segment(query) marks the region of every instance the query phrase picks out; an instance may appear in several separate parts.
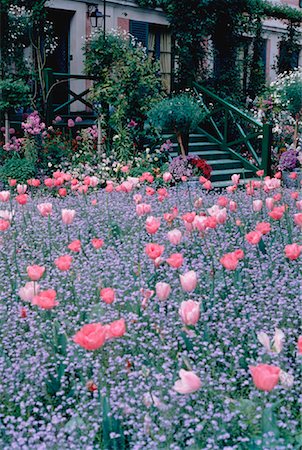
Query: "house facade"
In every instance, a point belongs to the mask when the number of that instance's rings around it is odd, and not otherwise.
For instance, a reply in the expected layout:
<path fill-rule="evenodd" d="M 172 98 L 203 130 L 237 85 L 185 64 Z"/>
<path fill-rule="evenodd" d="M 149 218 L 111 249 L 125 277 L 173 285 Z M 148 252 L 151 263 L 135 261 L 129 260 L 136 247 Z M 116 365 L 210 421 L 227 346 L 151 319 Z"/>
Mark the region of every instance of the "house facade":
<path fill-rule="evenodd" d="M 86 37 L 90 35 L 97 17 L 101 30 L 104 26 L 107 33 L 112 29 L 121 29 L 129 32 L 142 42 L 152 57 L 159 58 L 164 86 L 168 92 L 171 88 L 173 63 L 172 52 L 172 42 L 169 30 L 169 25 L 164 13 L 159 9 L 148 9 L 139 7 L 134 0 L 91 0 L 87 1 L 81 0 L 49 0 L 48 5 L 51 19 L 54 24 L 55 32 L 58 37 L 58 45 L 55 51 L 49 58 L 47 65 L 58 72 L 77 74 L 83 73 L 83 49 Z M 266 19 L 263 25 L 264 31 L 263 35 L 264 43 L 263 60 L 265 67 L 267 83 L 271 81 L 276 77 L 275 63 L 279 50 L 278 43 L 286 31 L 286 24 L 278 20 Z M 71 87 L 75 92 L 82 92 L 88 84 L 84 80 L 71 80 Z M 290 7 L 302 8 L 302 0 L 281 0 Z M 302 65 L 302 50 L 297 57 L 297 65 Z M 72 108 L 76 108 L 80 105 L 74 104 Z"/>

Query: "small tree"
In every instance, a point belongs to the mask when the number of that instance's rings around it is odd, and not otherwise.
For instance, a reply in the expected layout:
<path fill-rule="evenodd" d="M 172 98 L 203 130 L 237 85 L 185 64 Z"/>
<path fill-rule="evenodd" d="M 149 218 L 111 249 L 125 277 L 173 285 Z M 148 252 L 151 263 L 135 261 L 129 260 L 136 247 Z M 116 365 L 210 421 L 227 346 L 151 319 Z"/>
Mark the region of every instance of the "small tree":
<path fill-rule="evenodd" d="M 203 119 L 206 113 L 202 109 L 199 103 L 194 98 L 187 94 L 182 94 L 173 97 L 170 99 L 165 99 L 158 103 L 156 105 L 148 114 L 150 120 L 154 126 L 161 128 L 161 130 L 172 130 L 175 132 L 180 148 L 183 157 L 185 158 L 188 153 L 189 137 L 189 133 L 194 130 Z"/>

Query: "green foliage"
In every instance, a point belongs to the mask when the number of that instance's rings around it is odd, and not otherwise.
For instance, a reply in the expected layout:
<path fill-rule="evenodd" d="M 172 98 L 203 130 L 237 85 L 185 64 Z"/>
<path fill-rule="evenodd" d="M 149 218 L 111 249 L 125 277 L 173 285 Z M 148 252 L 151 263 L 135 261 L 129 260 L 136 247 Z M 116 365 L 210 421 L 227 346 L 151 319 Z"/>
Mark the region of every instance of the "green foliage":
<path fill-rule="evenodd" d="M 14 110 L 22 106 L 28 105 L 29 101 L 29 94 L 30 90 L 28 85 L 24 81 L 20 80 L 14 80 L 11 78 L 0 80 L 0 112 L 6 112 L 4 111 Z"/>
<path fill-rule="evenodd" d="M 194 130 L 204 117 L 205 113 L 202 109 L 200 104 L 194 98 L 187 94 L 180 94 L 169 99 L 165 99 L 155 105 L 155 106 L 148 114 L 150 121 L 156 126 L 164 130 L 173 130 L 177 133 L 181 132 L 184 133 L 189 132 Z"/>
<path fill-rule="evenodd" d="M 106 34 L 100 33 L 92 36 L 88 43 L 85 54 L 86 58 L 85 67 L 87 75 L 96 76 L 98 80 L 94 87 L 92 97 L 94 101 L 101 104 L 105 112 L 107 104 L 111 106 L 111 113 L 108 121 L 117 134 L 132 120 L 136 123 L 137 136 L 135 144 L 140 148 L 144 137 L 144 124 L 147 112 L 153 104 L 161 98 L 161 84 L 158 64 L 149 59 L 144 49 L 126 34 Z"/>
<path fill-rule="evenodd" d="M 279 107 L 290 112 L 290 114 L 294 117 L 302 113 L 302 69 L 300 68 L 290 73 L 286 73 L 279 76 L 276 81 L 271 84 L 273 92 L 275 98 L 275 102 L 279 104 Z"/>
<path fill-rule="evenodd" d="M 10 159 L 6 161 L 4 165 L 0 169 L 0 181 L 7 182 L 9 178 L 15 179 L 19 182 L 25 182 L 31 178 L 35 175 L 36 169 L 32 162 L 28 161 L 27 159 L 14 156 Z"/>
<path fill-rule="evenodd" d="M 277 58 L 277 70 L 279 74 L 284 72 L 293 70 L 296 66 L 297 59 L 300 52 L 300 37 L 301 33 L 294 26 L 293 22 L 290 22 L 287 28 L 287 33 L 283 39 L 279 41 L 278 48 L 279 46 L 279 54 Z"/>
<path fill-rule="evenodd" d="M 259 24 L 266 17 L 271 17 L 292 22 L 297 24 L 302 22 L 302 13 L 298 9 L 287 6 L 273 4 L 266 0 L 192 0 L 184 2 L 180 0 L 136 0 L 139 5 L 152 8 L 161 7 L 168 17 L 173 37 L 176 43 L 175 49 L 178 65 L 175 76 L 177 88 L 191 87 L 192 81 L 200 81 L 205 80 L 212 85 L 218 94 L 234 99 L 242 100 L 242 97 L 248 93 L 254 97 L 263 91 L 264 83 L 264 70 L 262 60 L 262 38 Z M 238 62 L 239 51 L 246 35 L 252 37 L 253 55 L 251 59 L 247 58 L 249 86 L 242 85 L 240 77 L 240 66 Z M 206 63 L 208 55 L 207 39 L 211 39 L 213 45 L 214 67 L 213 74 L 208 72 Z"/>

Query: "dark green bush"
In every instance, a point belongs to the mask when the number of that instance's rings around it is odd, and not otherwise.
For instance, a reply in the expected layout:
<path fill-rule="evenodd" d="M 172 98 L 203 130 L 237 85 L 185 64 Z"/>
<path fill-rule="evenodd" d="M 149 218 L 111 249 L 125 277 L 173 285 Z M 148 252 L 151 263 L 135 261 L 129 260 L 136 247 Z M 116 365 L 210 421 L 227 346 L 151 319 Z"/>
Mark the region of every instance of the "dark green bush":
<path fill-rule="evenodd" d="M 35 176 L 36 170 L 35 166 L 31 162 L 24 158 L 13 157 L 7 161 L 0 168 L 0 181 L 6 183 L 10 178 L 15 179 L 19 182 L 24 182 L 31 178 Z"/>

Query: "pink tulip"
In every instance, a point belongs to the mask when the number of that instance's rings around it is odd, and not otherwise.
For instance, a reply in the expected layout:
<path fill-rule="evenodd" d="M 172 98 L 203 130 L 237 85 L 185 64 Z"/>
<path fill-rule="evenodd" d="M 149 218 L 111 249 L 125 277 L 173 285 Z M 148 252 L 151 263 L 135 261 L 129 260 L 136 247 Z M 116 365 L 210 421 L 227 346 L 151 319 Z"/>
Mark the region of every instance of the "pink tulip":
<path fill-rule="evenodd" d="M 255 245 L 259 244 L 259 243 L 262 238 L 262 233 L 258 231 L 251 231 L 245 235 L 245 238 L 250 244 Z"/>
<path fill-rule="evenodd" d="M 27 185 L 25 184 L 18 184 L 17 187 L 17 193 L 20 194 L 25 194 L 27 189 Z"/>
<path fill-rule="evenodd" d="M 137 204 L 141 203 L 143 198 L 141 194 L 135 194 L 133 197 L 134 202 Z"/>
<path fill-rule="evenodd" d="M 249 366 L 250 371 L 255 385 L 258 389 L 265 391 L 271 391 L 278 384 L 280 373 L 280 368 L 276 366 L 265 364 L 260 364 L 256 366 Z"/>
<path fill-rule="evenodd" d="M 175 229 L 168 232 L 167 235 L 169 241 L 172 245 L 176 245 L 180 244 L 182 238 L 182 234 L 180 230 L 176 229 Z"/>
<path fill-rule="evenodd" d="M 33 281 L 32 281 L 25 283 L 25 286 L 21 287 L 18 292 L 18 294 L 22 300 L 27 302 L 31 302 L 34 296 L 39 293 L 39 285 Z"/>
<path fill-rule="evenodd" d="M 100 292 L 100 296 L 103 301 L 108 304 L 110 304 L 114 302 L 115 298 L 115 292 L 113 288 L 108 287 L 106 288 L 102 288 Z"/>
<path fill-rule="evenodd" d="M 261 222 L 257 224 L 255 230 L 259 232 L 263 235 L 264 235 L 268 234 L 271 230 L 271 226 L 270 223 L 266 222 Z"/>
<path fill-rule="evenodd" d="M 224 208 L 225 207 L 228 205 L 229 201 L 227 197 L 221 196 L 220 198 L 219 196 L 217 203 L 219 206 Z"/>
<path fill-rule="evenodd" d="M 292 180 L 296 180 L 298 176 L 298 173 L 296 172 L 291 172 L 289 176 Z"/>
<path fill-rule="evenodd" d="M 60 197 L 64 197 L 67 196 L 67 189 L 65 188 L 60 188 L 58 191 L 58 193 Z"/>
<path fill-rule="evenodd" d="M 291 260 L 295 260 L 298 259 L 302 251 L 302 246 L 295 243 L 287 245 L 286 245 L 284 250 L 285 254 L 286 257 Z"/>
<path fill-rule="evenodd" d="M 29 277 L 32 281 L 38 281 L 43 275 L 45 271 L 45 267 L 37 265 L 32 265 L 34 266 L 28 266 L 27 269 L 27 273 Z"/>
<path fill-rule="evenodd" d="M 281 193 L 276 193 L 273 198 L 275 201 L 275 202 L 279 202 L 282 198 L 282 197 Z"/>
<path fill-rule="evenodd" d="M 226 270 L 236 270 L 237 267 L 239 262 L 239 259 L 234 252 L 230 252 L 232 253 L 227 253 L 221 257 L 220 262 Z"/>
<path fill-rule="evenodd" d="M 191 292 L 196 289 L 197 283 L 197 276 L 195 271 L 191 270 L 182 275 L 180 275 L 180 279 L 181 285 L 183 290 L 187 292 Z"/>
<path fill-rule="evenodd" d="M 59 304 L 56 300 L 56 291 L 52 289 L 48 289 L 50 290 L 41 291 L 36 295 L 33 298 L 31 303 L 34 305 L 38 306 L 43 309 L 51 309 Z"/>
<path fill-rule="evenodd" d="M 124 181 L 121 185 L 121 190 L 126 193 L 130 193 L 133 189 L 134 186 L 132 182 L 126 181 Z"/>
<path fill-rule="evenodd" d="M 170 257 L 166 259 L 166 261 L 170 267 L 175 268 L 179 268 L 182 266 L 183 262 L 183 258 L 182 254 L 178 253 L 175 253 L 170 256 Z"/>
<path fill-rule="evenodd" d="M 103 247 L 104 243 L 103 239 L 95 238 L 94 237 L 91 242 L 94 248 L 97 250 Z"/>
<path fill-rule="evenodd" d="M 195 212 L 189 212 L 185 214 L 182 217 L 182 218 L 184 222 L 193 223 L 195 218 L 196 214 Z"/>
<path fill-rule="evenodd" d="M 229 210 L 232 212 L 236 212 L 237 210 L 237 203 L 234 201 L 230 201 L 229 204 Z"/>
<path fill-rule="evenodd" d="M 14 215 L 14 211 L 4 210 L 0 210 L 0 218 L 5 220 L 6 221 L 12 222 L 11 221 Z"/>
<path fill-rule="evenodd" d="M 240 174 L 233 174 L 231 177 L 231 179 L 234 185 L 238 185 L 240 180 Z"/>
<path fill-rule="evenodd" d="M 163 175 L 163 181 L 166 182 L 170 182 L 172 179 L 172 174 L 169 172 L 165 172 Z"/>
<path fill-rule="evenodd" d="M 139 203 L 141 204 L 137 204 L 136 208 L 136 212 L 137 216 L 141 217 L 142 216 L 150 213 L 151 211 L 151 205 L 149 204 Z"/>
<path fill-rule="evenodd" d="M 200 197 L 196 199 L 194 203 L 194 208 L 198 209 L 202 207 L 203 201 L 201 197 Z"/>
<path fill-rule="evenodd" d="M 265 200 L 267 210 L 269 210 L 269 211 L 273 209 L 274 205 L 275 202 L 273 198 L 269 197 Z"/>
<path fill-rule="evenodd" d="M 226 190 L 228 193 L 232 193 L 236 191 L 238 186 L 236 185 L 231 185 L 233 186 L 228 186 L 227 185 Z"/>
<path fill-rule="evenodd" d="M 81 346 L 87 350 L 96 350 L 103 346 L 106 340 L 107 328 L 100 323 L 92 323 L 83 326 L 73 337 L 73 341 Z"/>
<path fill-rule="evenodd" d="M 180 306 L 179 310 L 179 314 L 181 318 L 183 323 L 186 325 L 196 325 L 200 317 L 200 303 L 196 301 L 190 300 L 186 301 L 183 301 Z"/>
<path fill-rule="evenodd" d="M 236 258 L 240 260 L 244 258 L 244 253 L 242 249 L 238 249 L 233 252 L 233 253 L 236 257 Z"/>
<path fill-rule="evenodd" d="M 79 240 L 75 240 L 68 245 L 68 249 L 72 251 L 73 252 L 77 253 L 80 252 L 81 248 L 81 241 Z"/>
<path fill-rule="evenodd" d="M 69 255 L 64 255 L 55 259 L 54 263 L 59 270 L 62 271 L 67 271 L 70 269 L 72 262 L 72 257 Z"/>
<path fill-rule="evenodd" d="M 38 210 L 43 217 L 47 217 L 47 216 L 52 214 L 52 204 L 50 203 L 40 203 L 42 204 L 38 204 L 37 207 Z"/>
<path fill-rule="evenodd" d="M 298 214 L 294 214 L 294 220 L 295 224 L 301 228 L 302 230 L 302 213 L 296 213 Z"/>
<path fill-rule="evenodd" d="M 159 245 L 154 243 L 149 243 L 151 244 L 147 244 L 145 248 L 145 252 L 149 258 L 154 260 L 161 256 L 164 250 L 164 246 Z"/>
<path fill-rule="evenodd" d="M 227 218 L 227 212 L 226 208 L 222 208 L 224 209 L 220 209 L 214 217 L 215 217 L 218 224 L 224 224 L 226 222 Z"/>
<path fill-rule="evenodd" d="M 150 234 L 155 234 L 158 230 L 160 226 L 160 219 L 157 218 L 152 216 L 148 216 L 150 217 L 147 217 L 145 227 L 146 227 L 146 231 Z"/>
<path fill-rule="evenodd" d="M 204 216 L 196 216 L 193 223 L 193 228 L 199 230 L 200 232 L 204 232 L 206 230 L 208 223 L 208 218 Z"/>
<path fill-rule="evenodd" d="M 69 128 L 71 128 L 75 126 L 75 122 L 71 119 L 68 119 L 68 120 L 67 124 Z"/>
<path fill-rule="evenodd" d="M 5 202 L 9 201 L 10 197 L 10 192 L 8 191 L 4 191 L 4 190 L 0 192 L 0 202 Z"/>
<path fill-rule="evenodd" d="M 114 188 L 112 184 L 107 184 L 106 188 L 105 189 L 106 192 L 109 193 L 113 192 Z"/>
<path fill-rule="evenodd" d="M 26 194 L 20 194 L 16 196 L 15 199 L 16 200 L 18 204 L 23 205 L 25 205 L 27 203 L 28 199 L 28 195 Z"/>
<path fill-rule="evenodd" d="M 302 211 L 302 200 L 300 200 L 296 202 L 296 206 L 299 211 Z"/>
<path fill-rule="evenodd" d="M 253 211 L 256 212 L 260 212 L 263 206 L 263 201 L 261 200 L 254 200 L 253 203 Z"/>
<path fill-rule="evenodd" d="M 212 188 L 212 183 L 208 180 L 201 186 L 207 190 L 211 190 Z"/>
<path fill-rule="evenodd" d="M 67 209 L 62 209 L 62 220 L 65 225 L 69 225 L 73 222 L 76 212 L 75 210 Z"/>
<path fill-rule="evenodd" d="M 275 220 L 280 220 L 282 218 L 285 211 L 285 207 L 283 204 L 282 206 L 278 206 L 273 208 L 273 209 L 269 214 L 270 217 Z"/>
<path fill-rule="evenodd" d="M 6 231 L 10 226 L 10 221 L 4 219 L 0 219 L 0 231 Z"/>
<path fill-rule="evenodd" d="M 162 282 L 158 282 L 156 285 L 156 294 L 159 300 L 163 301 L 167 300 L 171 292 L 171 287 L 168 283 Z"/>
<path fill-rule="evenodd" d="M 301 356 L 302 353 L 302 336 L 299 336 L 297 344 L 298 352 Z"/>
<path fill-rule="evenodd" d="M 199 390 L 201 386 L 201 382 L 200 378 L 193 372 L 182 369 L 179 372 L 179 374 L 180 380 L 177 380 L 174 385 L 173 388 L 175 391 L 181 394 L 189 394 L 195 392 Z"/>
<path fill-rule="evenodd" d="M 257 176 L 259 177 L 263 177 L 264 173 L 264 170 L 258 170 L 256 173 Z"/>
<path fill-rule="evenodd" d="M 121 319 L 114 321 L 107 326 L 106 335 L 106 339 L 112 339 L 122 337 L 126 332 L 126 324 L 124 319 L 122 317 Z"/>

